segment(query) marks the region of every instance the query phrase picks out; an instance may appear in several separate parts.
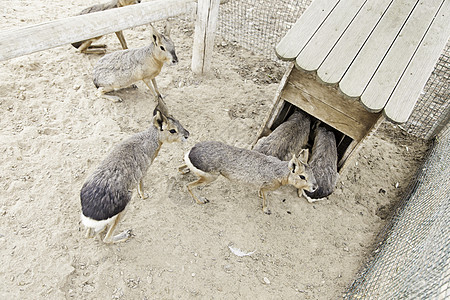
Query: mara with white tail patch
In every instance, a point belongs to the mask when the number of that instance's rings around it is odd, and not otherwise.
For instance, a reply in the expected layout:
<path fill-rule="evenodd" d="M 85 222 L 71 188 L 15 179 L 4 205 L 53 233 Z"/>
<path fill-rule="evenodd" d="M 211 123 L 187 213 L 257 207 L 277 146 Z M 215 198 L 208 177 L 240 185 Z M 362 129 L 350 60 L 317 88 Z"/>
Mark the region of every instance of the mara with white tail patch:
<path fill-rule="evenodd" d="M 313 193 L 317 187 L 316 182 L 313 174 L 306 164 L 308 157 L 308 150 L 301 151 L 299 158 L 295 156 L 289 161 L 282 161 L 275 157 L 265 155 L 255 151 L 239 148 L 215 141 L 198 142 L 185 156 L 186 166 L 180 167 L 180 171 L 188 167 L 199 179 L 186 185 L 187 189 L 196 202 L 200 204 L 210 202 L 204 198 L 200 199 L 193 194 L 192 188 L 196 186 L 205 185 L 214 181 L 221 175 L 233 181 L 244 183 L 255 186 L 259 191 L 259 195 L 263 200 L 263 212 L 270 215 L 270 210 L 266 198 L 267 191 L 277 190 L 280 186 L 290 184 L 299 189 L 305 189 Z"/>
<path fill-rule="evenodd" d="M 169 143 L 186 140 L 190 133 L 175 119 L 169 115 L 163 102 L 160 100 L 154 111 L 152 124 L 148 130 L 135 134 L 114 148 L 95 171 L 89 176 L 83 185 L 80 193 L 82 212 L 81 218 L 82 222 L 87 228 L 86 237 L 93 237 L 104 231 L 109 224 L 109 229 L 103 240 L 106 243 L 113 243 L 123 241 L 129 238 L 131 231 L 127 230 L 115 236 L 111 236 L 118 223 L 125 213 L 125 209 L 132 197 L 132 191 L 135 186 L 141 198 L 146 198 L 143 188 L 142 180 L 164 142 Z"/>

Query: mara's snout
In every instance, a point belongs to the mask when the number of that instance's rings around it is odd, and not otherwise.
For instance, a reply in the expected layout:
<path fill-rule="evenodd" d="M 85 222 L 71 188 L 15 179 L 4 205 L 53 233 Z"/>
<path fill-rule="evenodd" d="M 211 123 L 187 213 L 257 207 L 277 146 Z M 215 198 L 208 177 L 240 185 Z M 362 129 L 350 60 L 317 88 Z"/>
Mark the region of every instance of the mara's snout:
<path fill-rule="evenodd" d="M 172 53 L 172 57 L 171 64 L 174 65 L 178 64 L 178 59 L 175 53 Z"/>
<path fill-rule="evenodd" d="M 190 134 L 189 131 L 185 130 L 184 136 L 183 134 L 181 141 L 183 142 L 186 142 Z"/>

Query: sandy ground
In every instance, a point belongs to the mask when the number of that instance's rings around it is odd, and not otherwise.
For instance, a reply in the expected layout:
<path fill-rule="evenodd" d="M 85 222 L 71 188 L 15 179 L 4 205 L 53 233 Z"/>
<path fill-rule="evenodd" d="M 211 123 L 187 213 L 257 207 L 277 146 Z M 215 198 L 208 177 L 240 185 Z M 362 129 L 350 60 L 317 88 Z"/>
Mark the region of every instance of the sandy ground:
<path fill-rule="evenodd" d="M 179 175 L 176 169 L 182 162 L 184 151 L 199 141 L 212 139 L 243 147 L 250 147 L 271 106 L 283 69 L 270 61 L 218 39 L 212 73 L 209 77 L 194 77 L 190 71 L 193 24 L 188 19 L 175 21 L 172 35 L 180 61 L 178 65 L 164 68 L 157 80 L 171 112 L 192 133 L 186 145 L 174 144 L 164 145 L 144 180 L 149 199 L 141 200 L 135 195 L 117 232 L 132 228 L 134 236 L 125 243 L 107 246 L 98 240 L 85 239 L 80 217 L 79 191 L 86 178 L 115 144 L 150 125 L 154 102 L 149 91 L 141 82 L 137 89 L 120 92 L 125 102 L 115 103 L 96 97 L 91 75 L 93 66 L 100 56 L 80 54 L 69 45 L 21 57 L 0 63 L 0 151 L 1 159 L 0 180 L 0 299 L 164 299 L 186 298 L 228 299 L 334 299 L 342 295 L 368 257 L 376 237 L 392 207 L 399 200 L 421 162 L 427 147 L 426 143 L 406 135 L 396 126 L 386 123 L 371 137 L 341 176 L 336 192 L 323 202 L 312 204 L 298 198 L 294 187 L 284 187 L 269 194 L 272 215 L 264 215 L 256 191 L 221 178 L 201 191 L 211 202 L 204 205 L 195 204 L 183 186 L 194 177 Z M 43 1 L 9 1 L 1 9 L 0 30 L 42 22 L 71 15 L 96 2 L 89 0 L 59 2 Z M 139 47 L 149 43 L 149 27 L 143 26 L 124 32 L 130 48 Z M 114 34 L 101 39 L 108 45 L 108 52 L 121 49 Z M 240 257 L 231 251 L 230 246 L 253 255 Z M 155 26 L 162 30 L 162 22 Z"/>

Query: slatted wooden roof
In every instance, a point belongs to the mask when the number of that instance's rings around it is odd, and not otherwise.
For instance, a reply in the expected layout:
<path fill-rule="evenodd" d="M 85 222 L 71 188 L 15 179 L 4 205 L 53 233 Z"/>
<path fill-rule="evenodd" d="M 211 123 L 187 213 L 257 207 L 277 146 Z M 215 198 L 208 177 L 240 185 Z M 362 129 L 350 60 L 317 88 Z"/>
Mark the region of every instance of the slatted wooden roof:
<path fill-rule="evenodd" d="M 282 60 L 295 60 L 295 64 L 298 69 L 316 72 L 318 77 L 325 83 L 338 85 L 340 90 L 347 96 L 360 99 L 364 107 L 373 113 L 383 111 L 387 118 L 395 122 L 402 123 L 407 121 L 421 92 L 450 36 L 450 0 L 315 0 L 276 47 L 276 53 Z"/>

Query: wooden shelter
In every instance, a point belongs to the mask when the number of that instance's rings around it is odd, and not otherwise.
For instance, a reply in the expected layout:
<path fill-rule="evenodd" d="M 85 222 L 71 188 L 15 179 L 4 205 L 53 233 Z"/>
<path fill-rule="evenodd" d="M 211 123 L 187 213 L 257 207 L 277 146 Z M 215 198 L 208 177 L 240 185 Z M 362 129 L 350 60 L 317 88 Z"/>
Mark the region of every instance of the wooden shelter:
<path fill-rule="evenodd" d="M 407 121 L 450 35 L 450 0 L 315 0 L 294 25 L 276 47 L 277 56 L 283 60 L 292 61 L 281 82 L 271 111 L 257 138 L 267 135 L 286 119 L 296 107 L 326 124 L 335 131 L 338 148 L 338 170 L 342 169 L 368 136 L 385 118 L 396 123 L 402 123 Z"/>

